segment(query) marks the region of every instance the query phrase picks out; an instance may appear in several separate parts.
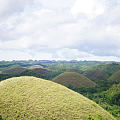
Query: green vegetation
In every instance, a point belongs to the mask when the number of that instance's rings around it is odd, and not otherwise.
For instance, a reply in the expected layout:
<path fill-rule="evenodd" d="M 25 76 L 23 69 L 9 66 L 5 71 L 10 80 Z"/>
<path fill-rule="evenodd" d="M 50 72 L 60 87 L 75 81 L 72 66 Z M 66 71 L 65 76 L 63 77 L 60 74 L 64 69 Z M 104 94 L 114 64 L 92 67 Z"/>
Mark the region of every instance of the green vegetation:
<path fill-rule="evenodd" d="M 116 72 L 108 79 L 109 82 L 116 83 L 120 83 L 120 70 Z"/>
<path fill-rule="evenodd" d="M 25 68 L 21 67 L 13 67 L 6 70 L 4 70 L 3 69 L 2 74 L 19 74 L 23 72 L 24 70 L 25 72 Z"/>
<path fill-rule="evenodd" d="M 87 86 L 88 81 L 84 80 L 85 86 L 81 87 L 80 83 L 76 82 L 76 80 L 78 80 L 78 77 L 71 77 L 75 75 L 72 75 L 67 78 L 74 78 L 75 80 L 70 81 L 70 79 L 66 79 L 67 80 L 66 86 L 71 89 L 83 95 L 96 102 L 119 120 L 120 120 L 120 92 L 119 94 L 120 89 L 118 89 L 120 80 L 120 63 L 118 62 L 113 62 L 87 61 L 74 61 L 76 60 L 70 61 L 54 61 L 44 60 L 36 61 L 31 60 L 27 61 L 0 61 L 0 81 L 13 77 L 26 76 L 32 76 L 49 80 L 53 80 L 53 79 L 58 77 L 62 75 L 59 74 L 64 74 L 64 72 L 74 72 L 79 73 L 79 79 L 82 78 L 82 84 L 83 82 L 83 78 L 85 77 L 81 77 L 80 73 L 81 74 L 85 75 L 88 79 L 92 80 L 93 82 L 97 84 L 97 86 L 93 86 L 93 84 L 91 87 Z M 86 116 L 85 120 L 91 119 L 98 120 L 102 120 L 104 119 L 96 116 L 95 117 L 91 115 L 87 117 Z M 75 83 L 73 84 L 75 84 L 74 88 L 71 84 Z M 65 79 L 61 82 L 63 83 Z"/>
<path fill-rule="evenodd" d="M 83 75 L 87 76 L 86 77 L 100 85 L 103 85 L 107 80 L 109 76 L 108 74 L 102 71 L 96 70 L 92 69 L 94 70 L 90 69 L 92 70 L 88 70 L 83 73 Z"/>
<path fill-rule="evenodd" d="M 96 83 L 95 83 L 87 78 L 81 74 L 73 72 L 65 72 L 61 74 L 53 79 L 54 82 L 58 83 L 67 87 L 77 88 L 84 87 L 92 87 L 96 86 Z"/>
<path fill-rule="evenodd" d="M 113 73 L 114 73 L 118 71 L 119 69 L 120 71 L 120 64 L 118 63 L 114 63 L 116 62 L 109 64 L 104 64 L 100 65 L 90 68 L 90 69 L 94 70 L 92 69 L 97 70 L 107 73 L 110 77 Z"/>
<path fill-rule="evenodd" d="M 0 120 L 3 120 L 1 114 L 0 116 Z"/>
<path fill-rule="evenodd" d="M 120 84 L 116 84 L 112 86 L 109 90 L 102 92 L 98 94 L 93 94 L 95 95 L 91 98 L 105 109 L 115 116 L 116 118 L 117 116 L 120 120 Z"/>
<path fill-rule="evenodd" d="M 85 92 L 82 93 L 87 97 L 91 99 L 97 103 L 102 107 L 108 111 L 117 118 L 120 119 L 120 84 L 114 84 L 113 86 L 106 91 L 95 93 L 93 94 L 86 90 L 86 94 L 84 94 Z"/>
<path fill-rule="evenodd" d="M 12 119 L 23 120 L 23 119 L 28 120 L 64 120 L 62 119 L 69 120 L 81 120 L 79 119 L 86 120 L 94 120 L 90 117 L 96 118 L 100 115 L 102 119 L 114 120 L 116 120 L 110 114 L 95 103 L 87 98 L 65 87 L 50 81 L 45 80 L 33 77 L 18 77 L 16 78 L 11 78 L 0 82 L 0 115 L 1 115 L 3 119 L 8 120 Z M 89 113 L 91 116 L 88 117 Z M 97 119 L 100 120 L 102 120 L 101 119 Z"/>

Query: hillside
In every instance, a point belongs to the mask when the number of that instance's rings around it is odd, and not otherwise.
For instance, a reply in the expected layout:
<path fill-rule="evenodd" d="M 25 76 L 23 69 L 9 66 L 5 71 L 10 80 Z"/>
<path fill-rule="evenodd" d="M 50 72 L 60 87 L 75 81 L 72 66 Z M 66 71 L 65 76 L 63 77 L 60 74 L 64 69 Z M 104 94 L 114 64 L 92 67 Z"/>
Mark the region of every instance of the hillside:
<path fill-rule="evenodd" d="M 33 69 L 32 69 L 35 73 L 39 74 L 43 73 L 41 74 L 50 74 L 52 72 L 48 70 L 43 68 L 35 68 Z"/>
<path fill-rule="evenodd" d="M 96 83 L 94 83 L 94 82 L 90 80 L 86 77 L 78 73 L 74 72 L 65 72 L 61 74 L 53 79 L 54 82 L 61 84 L 68 87 L 78 88 L 83 87 L 92 87 L 96 85 Z"/>
<path fill-rule="evenodd" d="M 64 119 L 69 120 L 81 120 L 79 119 L 85 120 L 88 115 L 90 114 L 95 117 L 100 116 L 105 119 L 114 120 L 115 120 L 109 113 L 87 98 L 65 87 L 60 85 L 53 82 L 38 78 L 32 77 L 18 77 L 14 78 L 11 78 L 0 82 L 0 115 L 1 115 L 3 119 L 8 120 L 12 119 L 23 120 L 21 119 L 30 120 L 38 120 L 36 119 L 43 120 L 60 120 Z"/>
<path fill-rule="evenodd" d="M 14 67 L 12 68 L 7 69 L 3 71 L 2 70 L 2 74 L 19 74 L 26 70 L 25 68 L 21 67 Z"/>
<path fill-rule="evenodd" d="M 110 64 L 104 64 L 100 65 L 90 68 L 91 69 L 102 71 L 106 73 L 110 76 L 111 75 L 119 70 L 120 70 L 120 64 L 116 63 L 112 63 Z"/>
<path fill-rule="evenodd" d="M 73 68 L 69 68 L 68 70 L 67 68 L 65 72 L 74 72 L 82 74 L 84 72 L 82 70 Z"/>
<path fill-rule="evenodd" d="M 116 120 L 120 120 L 120 84 L 113 84 L 115 85 L 111 86 L 111 88 L 110 88 L 106 91 L 104 91 L 100 93 L 94 94 L 92 98 L 92 100 L 98 103 L 99 103 L 100 107 L 101 106 L 108 111 L 118 119 Z"/>
<path fill-rule="evenodd" d="M 116 72 L 111 76 L 109 77 L 108 81 L 114 83 L 120 83 L 120 70 Z"/>
<path fill-rule="evenodd" d="M 83 75 L 84 75 L 91 80 L 92 80 L 98 84 L 102 84 L 103 83 L 108 79 L 109 75 L 106 73 L 102 71 L 96 70 L 92 69 L 94 70 L 90 69 L 92 70 L 88 70 L 83 73 Z"/>

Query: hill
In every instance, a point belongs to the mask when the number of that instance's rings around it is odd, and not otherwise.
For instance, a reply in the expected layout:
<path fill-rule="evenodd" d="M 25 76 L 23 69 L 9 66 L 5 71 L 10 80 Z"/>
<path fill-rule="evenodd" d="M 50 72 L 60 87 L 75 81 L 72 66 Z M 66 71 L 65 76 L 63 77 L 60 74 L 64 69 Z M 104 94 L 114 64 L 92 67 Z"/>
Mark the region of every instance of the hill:
<path fill-rule="evenodd" d="M 73 68 L 69 68 L 68 70 L 67 68 L 65 72 L 74 72 L 82 74 L 84 72 L 82 70 Z"/>
<path fill-rule="evenodd" d="M 116 72 L 111 76 L 109 77 L 108 81 L 114 83 L 120 83 L 120 70 Z"/>
<path fill-rule="evenodd" d="M 65 87 L 60 85 L 53 82 L 38 78 L 32 77 L 17 77 L 15 78 L 11 78 L 0 82 L 0 115 L 1 115 L 3 119 L 8 120 L 12 119 L 23 120 L 21 119 L 30 120 L 60 120 L 64 119 L 69 120 L 81 120 L 79 119 L 85 120 L 86 118 L 89 114 L 95 117 L 100 116 L 105 119 L 111 120 L 115 120 L 110 114 L 95 103 L 87 98 Z"/>
<path fill-rule="evenodd" d="M 67 87 L 79 88 L 82 87 L 92 87 L 96 85 L 96 83 L 94 83 L 94 82 L 90 80 L 86 77 L 81 74 L 74 72 L 65 72 L 61 74 L 53 79 L 54 82 L 61 84 Z"/>
<path fill-rule="evenodd" d="M 91 69 L 102 71 L 106 73 L 110 76 L 111 75 L 119 70 L 120 70 L 120 64 L 118 63 L 111 63 L 109 64 L 104 64 L 100 65 L 90 68 Z"/>
<path fill-rule="evenodd" d="M 120 106 L 120 84 L 114 84 L 110 89 L 105 92 L 103 92 L 108 100 L 109 100 L 110 104 L 115 104 L 119 106 Z"/>
<path fill-rule="evenodd" d="M 92 100 L 98 103 L 99 103 L 100 107 L 101 106 L 108 111 L 118 119 L 116 120 L 120 120 L 120 84 L 115 84 L 111 86 L 107 91 L 102 91 L 104 92 L 98 93 L 93 95 Z"/>
<path fill-rule="evenodd" d="M 109 76 L 108 74 L 102 71 L 91 69 L 92 70 L 88 70 L 83 73 L 83 75 L 84 75 L 91 80 L 92 80 L 98 84 L 101 84 L 105 82 L 105 80 L 107 80 Z"/>
<path fill-rule="evenodd" d="M 21 67 L 12 67 L 14 68 L 10 68 L 2 71 L 2 74 L 19 74 L 26 70 L 25 68 Z"/>
<path fill-rule="evenodd" d="M 43 73 L 41 74 L 50 74 L 52 72 L 48 70 L 43 68 L 35 68 L 33 69 L 32 69 L 35 73 L 39 74 Z"/>

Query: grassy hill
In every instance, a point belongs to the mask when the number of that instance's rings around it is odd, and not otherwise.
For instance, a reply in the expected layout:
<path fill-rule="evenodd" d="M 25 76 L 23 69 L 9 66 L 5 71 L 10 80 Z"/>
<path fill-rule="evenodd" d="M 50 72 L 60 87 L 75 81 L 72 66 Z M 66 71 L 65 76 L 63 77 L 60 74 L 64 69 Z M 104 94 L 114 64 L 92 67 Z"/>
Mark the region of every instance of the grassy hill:
<path fill-rule="evenodd" d="M 33 69 L 32 69 L 35 73 L 39 74 L 43 73 L 41 74 L 50 74 L 52 72 L 48 70 L 43 68 L 35 68 Z"/>
<path fill-rule="evenodd" d="M 92 87 L 96 85 L 96 83 L 94 83 L 94 82 L 90 80 L 86 77 L 81 74 L 74 72 L 65 72 L 61 74 L 53 79 L 54 82 L 61 84 L 68 87 L 78 88 L 83 87 Z"/>
<path fill-rule="evenodd" d="M 94 94 L 94 96 L 92 97 L 92 101 L 93 100 L 99 104 L 101 106 L 112 114 L 117 118 L 119 118 L 116 120 L 120 120 L 120 84 L 114 84 L 114 85 L 110 87 L 112 88 L 110 88 L 106 91 L 104 91 L 100 93 Z"/>
<path fill-rule="evenodd" d="M 65 87 L 60 85 L 53 82 L 38 78 L 32 77 L 18 77 L 14 78 L 11 78 L 0 82 L 0 115 L 2 116 L 3 120 L 11 120 L 15 119 L 20 120 L 67 120 L 85 120 L 89 114 L 93 116 L 94 117 L 101 116 L 103 119 L 108 120 L 115 120 L 110 114 L 95 103 L 87 98 Z"/>
<path fill-rule="evenodd" d="M 110 76 L 111 75 L 119 70 L 120 70 L 120 64 L 116 63 L 112 63 L 110 64 L 104 64 L 100 65 L 90 68 L 91 69 L 102 71 L 106 73 Z"/>
<path fill-rule="evenodd" d="M 92 69 L 94 70 L 90 69 L 92 70 L 88 70 L 83 73 L 83 75 L 84 75 L 91 80 L 92 80 L 98 84 L 102 84 L 103 83 L 108 79 L 109 75 L 106 73 L 102 71 L 96 70 Z"/>
<path fill-rule="evenodd" d="M 73 68 L 69 68 L 68 70 L 67 68 L 65 72 L 76 72 L 82 74 L 84 72 L 82 70 Z"/>
<path fill-rule="evenodd" d="M 108 81 L 114 83 L 120 83 L 120 70 L 116 72 L 111 76 L 109 77 Z"/>
<path fill-rule="evenodd" d="M 13 67 L 2 71 L 2 74 L 19 74 L 26 70 L 25 68 L 21 67 Z"/>

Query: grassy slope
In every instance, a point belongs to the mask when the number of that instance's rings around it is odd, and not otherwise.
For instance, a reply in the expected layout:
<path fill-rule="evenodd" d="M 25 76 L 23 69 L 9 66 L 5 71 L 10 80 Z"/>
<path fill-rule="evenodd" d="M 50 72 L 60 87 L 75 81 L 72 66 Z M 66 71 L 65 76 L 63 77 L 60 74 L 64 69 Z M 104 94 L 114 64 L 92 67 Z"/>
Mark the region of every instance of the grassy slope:
<path fill-rule="evenodd" d="M 108 81 L 113 82 L 120 83 L 120 70 L 116 72 L 111 76 L 110 77 L 108 80 Z"/>
<path fill-rule="evenodd" d="M 93 80 L 105 80 L 109 77 L 108 74 L 107 74 L 104 72 L 97 70 L 88 70 L 83 73 L 83 75 L 84 75 L 90 79 Z"/>
<path fill-rule="evenodd" d="M 111 88 L 106 91 L 105 91 L 101 93 L 95 94 L 93 98 L 94 102 L 95 101 L 105 109 L 115 116 L 116 118 L 117 116 L 118 120 L 120 120 L 120 84 L 114 84 Z"/>
<path fill-rule="evenodd" d="M 61 74 L 53 79 L 54 82 L 61 84 L 68 87 L 70 86 L 74 88 L 87 87 L 92 87 L 96 85 L 95 83 L 84 76 L 78 73 L 72 72 L 65 72 Z"/>
<path fill-rule="evenodd" d="M 115 120 L 108 112 L 104 110 L 95 103 L 91 101 L 83 96 L 65 87 L 50 81 L 45 80 L 33 77 L 15 77 L 17 78 L 13 78 L 5 80 L 0 83 L 0 115 L 2 115 L 3 120 L 11 120 L 9 119 L 15 120 L 13 119 L 22 120 L 72 120 L 78 120 L 82 119 L 83 120 L 90 114 L 94 116 L 100 115 L 104 118 L 110 120 Z"/>
<path fill-rule="evenodd" d="M 108 74 L 109 75 L 111 75 L 119 70 L 120 70 L 120 64 L 114 63 L 110 64 L 105 64 L 96 66 L 92 68 L 89 69 L 92 69 L 102 71 Z"/>
<path fill-rule="evenodd" d="M 12 67 L 14 68 L 10 68 L 1 72 L 4 74 L 17 74 L 21 73 L 26 70 L 25 68 L 21 67 Z"/>

